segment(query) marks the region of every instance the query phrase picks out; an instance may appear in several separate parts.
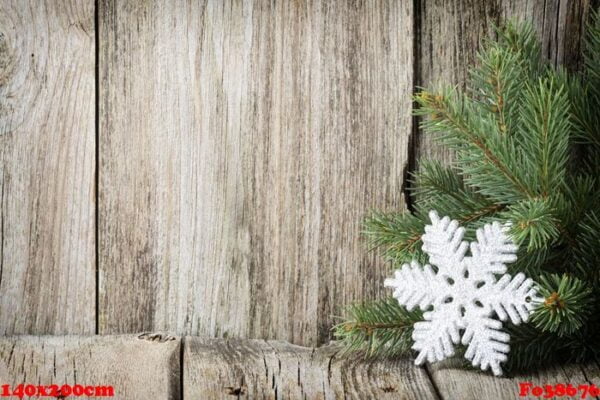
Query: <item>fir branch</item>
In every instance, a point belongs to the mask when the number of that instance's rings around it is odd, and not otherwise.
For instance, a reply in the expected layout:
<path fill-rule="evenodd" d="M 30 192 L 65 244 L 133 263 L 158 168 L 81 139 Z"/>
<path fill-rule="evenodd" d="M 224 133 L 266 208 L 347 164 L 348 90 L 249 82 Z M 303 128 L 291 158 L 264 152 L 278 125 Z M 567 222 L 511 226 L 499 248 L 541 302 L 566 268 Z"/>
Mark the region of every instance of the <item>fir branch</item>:
<path fill-rule="evenodd" d="M 512 221 L 511 234 L 520 245 L 517 261 L 509 266 L 509 274 L 524 272 L 540 283 L 539 291 L 545 298 L 531 317 L 530 324 L 506 327 L 511 336 L 511 351 L 506 368 L 513 371 L 556 362 L 581 361 L 600 355 L 600 314 L 596 310 L 600 292 L 600 218 L 597 213 L 600 204 L 600 125 L 600 15 L 596 13 L 588 29 L 583 76 L 555 69 L 541 61 L 540 47 L 530 26 L 509 25 L 498 32 L 498 40 L 486 44 L 479 58 L 479 66 L 472 70 L 469 90 L 465 93 L 447 89 L 438 94 L 426 90 L 416 96 L 422 129 L 441 136 L 441 140 L 458 154 L 456 162 L 451 168 L 424 161 L 413 182 L 416 209 L 415 213 L 375 214 L 365 222 L 365 233 L 371 246 L 383 248 L 386 257 L 395 262 L 422 261 L 425 256 L 420 245 L 428 211 L 433 209 L 466 225 L 465 239 L 469 240 L 475 229 L 492 221 Z M 354 306 L 347 312 L 348 321 L 336 326 L 336 334 L 350 350 L 359 349 L 369 354 L 403 354 L 410 348 L 412 324 L 421 318 L 420 314 L 411 315 L 391 298 L 380 302 Z M 583 143 L 584 147 L 573 151 L 573 143 Z"/>
<path fill-rule="evenodd" d="M 470 79 L 469 92 L 472 98 L 477 100 L 488 110 L 495 114 L 499 131 L 503 134 L 510 134 L 513 130 L 513 125 L 518 124 L 518 106 L 522 93 L 522 89 L 528 80 L 538 76 L 541 53 L 540 46 L 530 25 L 518 26 L 510 21 L 503 29 L 495 28 L 499 39 L 494 41 L 488 40 L 483 42 L 483 49 L 478 55 L 478 65 L 470 70 Z"/>
<path fill-rule="evenodd" d="M 511 53 L 519 55 L 525 66 L 525 75 L 531 79 L 535 79 L 545 66 L 541 56 L 541 46 L 539 41 L 535 34 L 535 30 L 530 23 L 523 23 L 512 20 L 506 23 L 502 28 L 495 28 L 498 37 L 497 42 L 505 49 Z"/>
<path fill-rule="evenodd" d="M 545 247 L 533 250 L 526 247 L 520 247 L 518 253 L 517 261 L 509 266 L 507 272 L 512 275 L 514 275 L 520 272 L 526 274 L 527 276 L 534 277 L 547 272 L 564 272 L 563 263 L 556 263 L 557 255 L 555 251 L 550 247 Z"/>
<path fill-rule="evenodd" d="M 554 275 L 543 275 L 538 278 L 539 286 L 539 294 L 545 298 L 544 302 L 539 304 L 532 316 L 531 321 L 538 329 L 548 332 L 556 332 L 559 337 L 574 333 L 584 324 L 593 311 L 595 299 L 592 293 L 592 289 L 582 281 L 574 277 L 565 274 L 561 276 L 552 274 Z"/>
<path fill-rule="evenodd" d="M 579 226 L 580 233 L 577 238 L 577 245 L 574 249 L 573 253 L 574 263 L 576 270 L 581 276 L 594 283 L 600 283 L 600 218 L 595 211 L 589 211 L 582 220 Z"/>
<path fill-rule="evenodd" d="M 422 313 L 418 311 L 408 311 L 393 298 L 388 298 L 363 304 L 352 305 L 346 309 L 346 321 L 334 326 L 334 336 L 343 343 L 346 351 L 361 351 L 368 357 L 384 355 L 391 356 L 406 354 L 411 350 L 412 342 L 413 323 L 422 320 Z"/>
<path fill-rule="evenodd" d="M 592 14 L 590 22 L 587 26 L 584 42 L 584 72 L 585 80 L 589 83 L 590 91 L 589 95 L 596 106 L 600 106 L 600 10 L 596 10 Z"/>
<path fill-rule="evenodd" d="M 547 198 L 561 188 L 564 182 L 566 167 L 569 155 L 569 142 L 571 127 L 569 119 L 570 109 L 567 92 L 558 84 L 556 76 L 551 76 L 526 86 L 520 111 L 520 122 L 517 131 L 520 146 L 527 157 L 523 157 L 524 165 L 520 166 L 528 172 L 528 186 L 536 193 L 537 197 Z"/>
<path fill-rule="evenodd" d="M 549 201 L 545 199 L 537 199 L 519 202 L 509 207 L 509 209 L 500 216 L 504 220 L 511 221 L 511 234 L 516 243 L 521 246 L 526 245 L 528 250 L 530 251 L 548 247 L 554 243 L 560 235 L 559 222 L 555 216 L 555 211 Z"/>
<path fill-rule="evenodd" d="M 425 224 L 425 220 L 420 216 L 407 213 L 393 213 L 385 214 L 375 212 L 365 220 L 363 233 L 367 239 L 371 249 L 379 248 L 383 249 L 383 255 L 387 258 L 395 262 L 402 262 L 410 259 L 418 252 L 420 247 L 418 246 Z"/>
<path fill-rule="evenodd" d="M 464 176 L 468 177 L 468 183 L 478 188 L 482 194 L 492 197 L 496 197 L 499 202 L 509 202 L 525 198 L 532 198 L 537 197 L 515 172 L 516 168 L 510 168 L 506 161 L 515 156 L 515 152 L 512 143 L 508 138 L 492 141 L 492 136 L 497 134 L 495 122 L 486 118 L 478 107 L 474 106 L 471 100 L 453 90 L 447 90 L 442 93 L 435 95 L 427 91 L 423 91 L 416 95 L 415 100 L 421 107 L 414 111 L 416 115 L 431 117 L 422 121 L 421 127 L 431 133 L 444 133 L 440 139 L 449 146 L 456 149 L 459 155 L 460 161 L 459 165 Z M 490 146 L 493 141 L 495 145 L 495 150 Z M 504 181 L 498 180 L 497 173 Z"/>
<path fill-rule="evenodd" d="M 591 146 L 596 154 L 600 148 L 600 134 L 598 131 L 600 124 L 600 119 L 597 112 L 598 106 L 591 99 L 591 86 L 589 82 L 585 82 L 579 77 L 575 77 L 568 75 L 564 70 L 557 73 L 557 78 L 566 88 L 571 106 L 571 119 L 573 127 L 573 138 L 578 144 Z"/>
<path fill-rule="evenodd" d="M 411 194 L 416 198 L 425 216 L 430 209 L 435 209 L 440 213 L 462 221 L 467 222 L 477 219 L 479 215 L 488 214 L 487 210 L 498 207 L 492 202 L 467 186 L 458 170 L 443 165 L 437 161 L 423 161 L 420 166 L 419 171 L 413 175 L 413 189 Z"/>
<path fill-rule="evenodd" d="M 568 89 L 570 99 L 572 106 L 572 120 L 576 128 L 575 132 L 577 140 L 581 143 L 590 146 L 583 149 L 586 157 L 590 160 L 593 166 L 599 165 L 594 161 L 600 151 L 600 115 L 598 111 L 600 107 L 600 11 L 595 11 L 587 25 L 584 40 L 584 67 L 582 76 L 569 76 L 564 70 L 559 75 L 561 80 Z"/>
<path fill-rule="evenodd" d="M 506 206 L 502 204 L 491 204 L 488 206 L 482 208 L 478 210 L 475 210 L 469 215 L 459 219 L 459 222 L 469 223 L 483 218 L 492 215 L 505 209 Z"/>
<path fill-rule="evenodd" d="M 375 213 L 365 221 L 365 228 L 364 233 L 372 249 L 379 248 L 383 249 L 383 256 L 395 264 L 399 264 L 413 260 L 426 261 L 421 251 L 421 240 L 427 219 L 427 212 L 431 209 L 442 209 L 429 200 L 426 206 L 419 206 L 420 210 L 416 214 L 404 213 L 393 213 L 387 214 Z M 490 204 L 461 215 L 455 219 L 462 223 L 471 223 L 493 215 L 505 209 L 505 205 L 497 204 Z"/>

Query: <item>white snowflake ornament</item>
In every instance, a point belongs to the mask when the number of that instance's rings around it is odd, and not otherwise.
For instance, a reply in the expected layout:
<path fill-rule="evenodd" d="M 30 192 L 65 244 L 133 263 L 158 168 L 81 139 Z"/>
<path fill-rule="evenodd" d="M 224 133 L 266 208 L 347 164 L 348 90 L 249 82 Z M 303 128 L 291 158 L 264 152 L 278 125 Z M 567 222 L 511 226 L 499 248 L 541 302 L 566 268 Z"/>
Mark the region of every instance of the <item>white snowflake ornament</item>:
<path fill-rule="evenodd" d="M 477 242 L 468 243 L 463 240 L 465 230 L 448 217 L 440 218 L 434 210 L 429 213 L 431 224 L 425 227 L 425 233 L 422 237 L 423 251 L 428 254 L 430 264 L 437 268 L 437 273 L 429 264 L 422 267 L 415 260 L 396 271 L 394 278 L 385 280 L 385 286 L 394 289 L 394 297 L 410 311 L 418 305 L 423 312 L 424 321 L 415 323 L 412 337 L 414 341 L 413 349 L 419 352 L 415 362 L 418 366 L 427 362 L 440 361 L 454 354 L 454 345 L 460 342 L 468 346 L 464 357 L 483 370 L 490 368 L 496 376 L 503 374 L 499 363 L 506 361 L 509 350 L 509 335 L 501 330 L 503 323 L 493 318 L 493 313 L 502 321 L 509 319 L 515 324 L 526 322 L 538 296 L 533 281 L 520 273 L 513 277 L 505 273 L 498 281 L 495 276 L 506 272 L 506 264 L 516 261 L 517 247 L 506 234 L 506 228 L 495 222 L 477 230 Z M 471 256 L 465 256 L 470 246 Z"/>

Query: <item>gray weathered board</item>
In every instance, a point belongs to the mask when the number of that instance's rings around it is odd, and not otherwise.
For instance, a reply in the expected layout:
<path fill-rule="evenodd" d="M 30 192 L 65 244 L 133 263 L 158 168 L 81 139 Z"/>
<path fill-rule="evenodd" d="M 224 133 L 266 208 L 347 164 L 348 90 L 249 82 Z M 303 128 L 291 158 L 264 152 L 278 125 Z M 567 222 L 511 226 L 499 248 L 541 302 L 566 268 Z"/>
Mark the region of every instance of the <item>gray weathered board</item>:
<path fill-rule="evenodd" d="M 532 20 L 543 41 L 545 54 L 557 63 L 567 60 L 576 67 L 582 22 L 588 17 L 590 6 L 587 1 L 320 1 L 69 1 L 12 0 L 0 3 L 0 262 L 0 333 L 110 333 L 162 328 L 179 333 L 285 339 L 298 344 L 325 344 L 334 316 L 351 301 L 382 296 L 381 279 L 387 273 L 385 265 L 360 242 L 360 221 L 370 209 L 404 209 L 405 177 L 421 157 L 451 158 L 415 128 L 409 99 L 415 85 L 463 82 L 481 38 L 493 35 L 491 26 L 510 17 Z"/>
<path fill-rule="evenodd" d="M 97 145 L 95 136 L 94 3 L 88 0 L 58 1 L 1 0 L 0 5 L 0 334 L 23 333 L 93 333 L 96 325 L 95 307 L 96 279 L 95 222 L 96 194 L 94 188 L 95 153 Z"/>
<path fill-rule="evenodd" d="M 96 387 L 107 395 L 103 398 L 120 399 L 180 399 L 180 367 L 181 343 L 179 338 L 166 335 L 152 334 L 118 336 L 21 336 L 0 338 L 0 385 L 10 385 L 11 390 L 21 384 L 42 385 L 46 394 L 50 395 L 52 388 L 46 386 L 81 385 L 85 387 L 92 386 L 96 394 Z M 113 387 L 114 396 L 109 396 L 108 387 Z M 66 396 L 62 398 L 79 398 Z M 69 393 L 67 388 L 63 394 Z"/>
<path fill-rule="evenodd" d="M 99 246 L 100 280 L 99 331 L 105 333 L 157 328 L 213 336 L 276 338 L 307 345 L 327 341 L 333 317 L 344 303 L 380 295 L 387 267 L 364 249 L 359 240 L 361 219 L 370 208 L 403 209 L 402 179 L 408 156 L 411 116 L 413 30 L 411 2 L 285 1 L 255 1 L 139 2 L 113 1 L 100 4 L 100 119 Z"/>
<path fill-rule="evenodd" d="M 113 386 L 114 398 L 123 399 L 400 399 L 478 400 L 483 399 L 539 399 L 539 396 L 519 396 L 519 382 L 530 382 L 537 386 L 572 383 L 576 386 L 592 383 L 600 385 L 600 370 L 597 365 L 559 367 L 538 372 L 534 375 L 497 378 L 478 372 L 461 370 L 448 365 L 427 369 L 414 367 L 411 359 L 378 360 L 364 361 L 342 356 L 334 345 L 317 348 L 309 348 L 292 345 L 279 341 L 185 338 L 173 337 L 168 335 L 147 333 L 121 336 L 28 336 L 0 338 L 0 383 L 12 387 L 20 384 L 53 385 Z"/>
<path fill-rule="evenodd" d="M 481 1 L 240 0 L 158 1 L 112 0 L 3 0 L 0 4 L 0 334 L 59 334 L 114 333 L 157 330 L 209 336 L 277 339 L 310 346 L 327 343 L 334 318 L 351 301 L 381 296 L 387 265 L 365 249 L 360 239 L 360 220 L 372 209 L 404 209 L 407 176 L 423 156 L 449 161 L 452 156 L 421 135 L 411 114 L 411 94 L 416 86 L 464 82 L 480 40 L 494 35 L 492 25 L 512 18 L 531 20 L 542 41 L 545 55 L 555 63 L 578 68 L 582 27 L 593 5 L 589 0 Z"/>
<path fill-rule="evenodd" d="M 450 159 L 414 128 L 410 97 L 415 85 L 463 82 L 481 38 L 493 35 L 492 25 L 510 18 L 531 19 L 542 39 L 544 53 L 558 63 L 577 53 L 582 25 L 590 10 L 587 1 L 426 1 L 249 1 L 149 2 L 101 1 L 99 5 L 99 237 L 99 333 L 110 333 L 146 329 L 165 329 L 184 334 L 284 339 L 297 344 L 312 345 L 327 342 L 333 319 L 348 302 L 380 296 L 386 266 L 366 250 L 360 240 L 360 222 L 369 209 L 404 209 L 405 177 L 421 156 Z"/>
<path fill-rule="evenodd" d="M 334 346 L 326 346 L 315 349 L 292 345 L 280 341 L 204 339 L 186 336 L 184 350 L 183 394 L 185 399 L 218 398 L 233 394 L 245 395 L 249 398 L 282 399 L 379 399 L 404 397 L 408 399 L 435 398 L 435 390 L 425 370 L 416 368 L 409 359 L 366 361 L 338 356 L 339 349 Z"/>

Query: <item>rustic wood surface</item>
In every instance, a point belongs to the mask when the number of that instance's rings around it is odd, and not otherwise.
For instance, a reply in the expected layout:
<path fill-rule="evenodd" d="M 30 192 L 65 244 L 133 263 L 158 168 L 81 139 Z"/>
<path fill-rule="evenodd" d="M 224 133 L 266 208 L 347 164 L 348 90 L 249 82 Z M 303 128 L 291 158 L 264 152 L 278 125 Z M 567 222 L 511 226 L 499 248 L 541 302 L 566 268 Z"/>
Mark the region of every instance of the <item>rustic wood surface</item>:
<path fill-rule="evenodd" d="M 494 28 L 510 20 L 527 21 L 534 27 L 542 44 L 542 52 L 549 61 L 556 65 L 565 65 L 571 68 L 578 68 L 581 60 L 581 43 L 583 27 L 588 18 L 593 1 L 589 0 L 566 1 L 556 0 L 508 0 L 490 1 L 468 0 L 429 0 L 418 2 L 419 6 L 415 12 L 418 18 L 419 33 L 416 37 L 417 41 L 415 81 L 419 87 L 435 88 L 443 85 L 464 87 L 469 69 L 476 60 L 476 55 L 482 40 L 496 37 Z M 420 159 L 434 159 L 449 163 L 454 159 L 452 152 L 435 141 L 435 138 L 417 130 L 414 142 L 414 158 L 416 165 Z"/>
<path fill-rule="evenodd" d="M 0 335 L 20 333 L 50 334 L 71 333 L 93 333 L 95 329 L 95 256 L 95 209 L 94 172 L 96 144 L 95 137 L 94 4 L 93 0 L 53 1 L 3 0 L 0 4 Z"/>
<path fill-rule="evenodd" d="M 54 384 L 59 385 L 112 386 L 114 390 L 114 397 L 103 397 L 119 399 L 180 399 L 180 339 L 165 334 L 137 334 L 118 336 L 38 336 L 0 337 L 0 383 L 13 387 L 21 383 L 46 386 Z M 84 398 L 104 398 L 101 396 Z"/>
<path fill-rule="evenodd" d="M 542 370 L 533 374 L 499 378 L 480 372 L 460 369 L 453 360 L 425 368 L 415 367 L 411 358 L 364 361 L 355 357 L 343 357 L 335 345 L 313 348 L 301 347 L 281 341 L 214 339 L 191 337 L 180 338 L 158 333 L 146 333 L 131 335 L 109 336 L 28 336 L 0 338 L 0 383 L 12 386 L 24 383 L 39 385 L 59 384 L 102 386 L 113 385 L 116 398 L 123 399 L 343 399 L 446 399 L 451 400 L 508 399 L 539 399 L 539 396 L 519 396 L 519 382 L 529 382 L 537 386 L 564 384 L 600 384 L 600 368 L 595 364 L 582 366 L 568 365 Z"/>
<path fill-rule="evenodd" d="M 417 2 L 415 11 L 411 2 L 275 2 L 255 1 L 148 2 L 92 0 L 71 2 L 5 1 L 0 8 L 0 150 L 1 160 L 0 333 L 112 333 L 158 329 L 220 337 L 274 338 L 307 345 L 327 343 L 334 316 L 349 302 L 380 296 L 387 267 L 360 243 L 360 222 L 369 209 L 404 209 L 406 174 L 423 155 L 448 160 L 450 156 L 433 148 L 412 125 L 410 95 L 415 84 L 463 81 L 481 38 L 492 35 L 491 25 L 514 16 L 531 20 L 543 39 L 544 53 L 554 62 L 577 67 L 582 22 L 589 15 L 590 1 Z M 98 141 L 94 137 L 95 94 L 98 98 Z"/>
<path fill-rule="evenodd" d="M 415 367 L 412 358 L 406 358 L 366 361 L 359 358 L 343 356 L 335 345 L 318 348 L 307 348 L 277 341 L 205 339 L 186 336 L 184 345 L 183 398 L 201 398 L 202 394 L 209 398 L 229 398 L 228 395 L 237 395 L 241 398 L 259 398 L 278 399 L 297 398 L 320 399 L 446 399 L 450 400 L 511 399 L 540 399 L 536 395 L 520 396 L 520 382 L 529 382 L 536 386 L 563 384 L 583 385 L 600 384 L 600 370 L 597 364 L 579 365 L 567 365 L 544 369 L 534 373 L 499 378 L 477 370 L 468 370 L 460 367 L 460 360 L 454 359 L 423 368 Z"/>
<path fill-rule="evenodd" d="M 339 356 L 339 348 L 332 346 L 309 348 L 292 345 L 281 341 L 204 339 L 186 336 L 184 352 L 184 388 L 183 397 L 187 399 L 205 398 L 216 399 L 237 395 L 242 398 L 287 399 L 423 399 L 436 397 L 433 386 L 425 370 L 417 368 L 407 359 L 369 361 Z"/>
<path fill-rule="evenodd" d="M 579 68 L 581 32 L 594 1 L 539 0 L 482 2 L 473 0 L 389 1 L 244 1 L 5 0 L 0 5 L 0 334 L 111 333 L 160 330 L 217 337 L 273 338 L 310 346 L 327 342 L 334 316 L 351 301 L 381 296 L 387 268 L 375 255 L 366 251 L 359 237 L 361 219 L 371 209 L 404 209 L 407 174 L 424 157 L 450 161 L 453 156 L 422 135 L 411 117 L 411 95 L 416 85 L 463 84 L 482 38 L 493 37 L 492 25 L 513 18 L 530 20 L 542 39 L 544 55 L 553 63 Z M 280 341 L 174 338 L 149 334 L 112 337 L 0 337 L 0 382 L 114 384 L 121 398 L 197 398 L 208 392 L 216 398 L 243 397 L 505 399 L 517 398 L 518 382 L 529 380 L 537 384 L 600 382 L 598 365 L 560 367 L 525 376 L 500 379 L 444 364 L 426 369 L 413 367 L 410 359 L 366 361 L 340 357 L 336 347 L 300 347 Z"/>
<path fill-rule="evenodd" d="M 347 303 L 380 295 L 387 266 L 366 250 L 360 240 L 361 221 L 370 209 L 403 209 L 402 180 L 408 157 L 408 140 L 411 129 L 412 51 L 412 2 L 270 2 L 252 1 L 147 2 L 101 1 L 99 13 L 100 53 L 100 165 L 99 209 L 100 305 L 99 332 L 108 333 L 155 329 L 222 337 L 233 336 L 284 339 L 301 345 L 327 342 L 333 317 Z"/>
<path fill-rule="evenodd" d="M 538 399 L 543 397 L 529 393 L 529 396 L 520 396 L 520 388 L 519 383 L 529 382 L 537 386 L 562 384 L 566 385 L 570 383 L 576 387 L 593 383 L 599 385 L 600 377 L 596 364 L 582 365 L 566 365 L 542 369 L 532 374 L 521 374 L 508 377 L 497 378 L 489 374 L 484 374 L 476 370 L 467 370 L 457 367 L 459 360 L 449 360 L 442 363 L 434 364 L 428 368 L 431 372 L 431 377 L 439 391 L 440 396 L 445 399 L 478 400 L 486 398 L 507 400 L 528 399 Z M 581 398 L 581 391 L 578 396 L 571 396 L 571 398 Z"/>

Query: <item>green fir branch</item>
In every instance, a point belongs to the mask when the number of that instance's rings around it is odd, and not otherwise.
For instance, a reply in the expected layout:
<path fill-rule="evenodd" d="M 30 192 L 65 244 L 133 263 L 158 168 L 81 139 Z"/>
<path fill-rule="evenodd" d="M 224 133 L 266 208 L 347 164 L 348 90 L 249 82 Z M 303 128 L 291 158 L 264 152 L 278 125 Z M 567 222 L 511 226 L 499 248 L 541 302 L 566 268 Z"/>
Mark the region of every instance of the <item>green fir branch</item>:
<path fill-rule="evenodd" d="M 422 313 L 418 311 L 408 311 L 393 298 L 387 298 L 382 300 L 353 305 L 347 308 L 346 312 L 345 321 L 334 327 L 334 336 L 343 343 L 346 351 L 361 351 L 368 357 L 381 356 L 393 356 L 407 354 L 412 346 L 412 338 L 413 324 L 422 320 Z"/>
<path fill-rule="evenodd" d="M 543 275 L 538 278 L 539 286 L 539 294 L 544 297 L 544 301 L 536 308 L 531 318 L 531 323 L 543 332 L 555 332 L 561 337 L 573 333 L 582 327 L 592 312 L 594 307 L 595 299 L 592 293 L 592 289 L 582 281 L 574 277 L 565 274 L 561 276 L 553 274 L 551 275 Z"/>
<path fill-rule="evenodd" d="M 414 259 L 423 263 L 429 261 L 421 249 L 421 239 L 430 209 L 456 220 L 466 228 L 465 239 L 472 240 L 476 229 L 492 221 L 509 222 L 511 236 L 519 245 L 518 260 L 507 267 L 511 275 L 522 272 L 535 280 L 543 300 L 536 308 L 527 324 L 516 326 L 507 323 L 506 330 L 511 336 L 511 349 L 505 369 L 512 372 L 548 365 L 555 362 L 583 361 L 600 356 L 600 314 L 597 309 L 600 292 L 600 135 L 600 14 L 594 13 L 586 33 L 583 70 L 578 74 L 548 65 L 542 58 L 539 43 L 531 26 L 511 22 L 498 31 L 497 40 L 485 42 L 478 58 L 478 65 L 471 69 L 467 92 L 448 87 L 438 91 L 424 90 L 415 96 L 422 130 L 435 136 L 458 156 L 452 166 L 444 166 L 437 162 L 420 161 L 419 169 L 411 181 L 414 212 L 374 213 L 365 221 L 364 233 L 371 247 L 381 249 L 385 257 L 396 266 Z M 335 334 L 349 350 L 359 350 L 370 356 L 407 354 L 412 344 L 412 325 L 422 318 L 421 311 L 409 312 L 391 298 L 353 306 L 348 309 L 344 321 L 335 327 Z"/>

